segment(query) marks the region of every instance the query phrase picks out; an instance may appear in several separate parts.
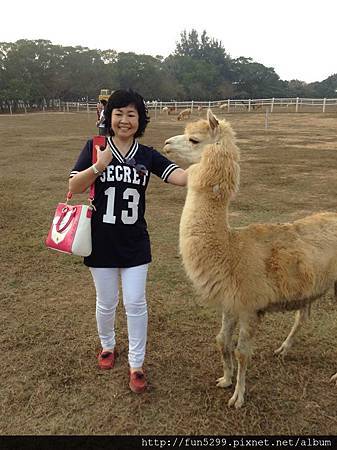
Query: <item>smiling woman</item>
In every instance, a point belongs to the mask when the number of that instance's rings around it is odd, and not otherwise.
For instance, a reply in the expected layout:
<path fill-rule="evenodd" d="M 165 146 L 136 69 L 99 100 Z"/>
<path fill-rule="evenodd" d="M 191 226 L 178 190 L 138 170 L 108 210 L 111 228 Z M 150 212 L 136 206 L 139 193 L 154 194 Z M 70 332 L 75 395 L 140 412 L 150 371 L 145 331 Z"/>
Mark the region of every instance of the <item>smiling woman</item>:
<path fill-rule="evenodd" d="M 133 138 L 136 134 L 138 130 L 139 126 L 139 115 L 137 110 L 134 105 L 128 105 L 127 107 L 121 108 L 113 109 L 111 113 L 111 134 L 115 137 L 115 141 L 119 140 L 120 144 L 128 141 L 128 138 Z"/>
<path fill-rule="evenodd" d="M 98 356 L 98 364 L 101 369 L 112 369 L 117 355 L 114 325 L 116 308 L 118 303 L 118 279 L 121 274 L 124 306 L 126 310 L 129 342 L 129 364 L 130 368 L 129 385 L 132 391 L 138 393 L 143 392 L 147 385 L 143 369 L 147 337 L 147 321 L 146 282 L 148 266 L 151 261 L 151 249 L 145 216 L 145 193 L 152 172 L 166 182 L 182 186 L 186 184 L 186 175 L 184 171 L 153 148 L 138 143 L 136 138 L 143 135 L 149 120 L 144 100 L 139 94 L 130 90 L 117 90 L 109 98 L 105 112 L 107 139 L 106 146 L 102 151 L 97 145 L 97 162 L 92 166 L 93 140 L 87 142 L 79 157 L 71 174 L 69 185 L 70 191 L 76 193 L 84 190 L 95 182 L 95 208 L 92 218 L 92 253 L 83 261 L 90 269 L 96 289 L 96 313 L 98 332 L 102 348 Z"/>

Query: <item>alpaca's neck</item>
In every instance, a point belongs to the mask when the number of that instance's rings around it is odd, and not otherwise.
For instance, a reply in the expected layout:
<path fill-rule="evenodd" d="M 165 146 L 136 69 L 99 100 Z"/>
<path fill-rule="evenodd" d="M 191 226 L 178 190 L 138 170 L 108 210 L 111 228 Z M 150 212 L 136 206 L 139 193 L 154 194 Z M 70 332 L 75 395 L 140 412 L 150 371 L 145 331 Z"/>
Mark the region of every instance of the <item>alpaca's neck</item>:
<path fill-rule="evenodd" d="M 228 221 L 228 211 L 229 201 L 221 202 L 212 198 L 212 195 L 205 193 L 196 192 L 192 190 L 188 190 L 184 209 L 182 214 L 181 227 L 181 231 L 185 237 L 198 235 L 202 236 L 206 235 L 210 235 L 214 238 L 218 237 L 223 239 L 230 229 Z"/>
<path fill-rule="evenodd" d="M 210 273 L 216 268 L 222 267 L 224 277 L 229 272 L 225 270 L 229 265 L 230 252 L 232 236 L 228 222 L 228 203 L 216 201 L 205 193 L 196 192 L 189 189 L 181 218 L 180 227 L 180 251 L 185 269 L 187 274 L 193 283 L 198 292 L 205 298 L 211 297 L 217 300 L 218 296 L 218 285 L 209 286 Z"/>

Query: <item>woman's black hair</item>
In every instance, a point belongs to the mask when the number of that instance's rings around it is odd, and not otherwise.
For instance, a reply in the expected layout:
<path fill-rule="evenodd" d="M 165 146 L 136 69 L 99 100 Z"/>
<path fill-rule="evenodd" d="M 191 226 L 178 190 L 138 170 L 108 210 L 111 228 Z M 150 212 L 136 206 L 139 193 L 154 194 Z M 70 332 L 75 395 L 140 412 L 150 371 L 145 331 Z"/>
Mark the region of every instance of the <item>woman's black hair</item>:
<path fill-rule="evenodd" d="M 135 133 L 135 137 L 139 137 L 143 135 L 147 125 L 150 120 L 146 106 L 144 100 L 142 96 L 136 92 L 130 89 L 120 89 L 113 92 L 110 96 L 107 104 L 105 108 L 105 123 L 107 134 L 114 135 L 114 133 L 111 127 L 111 118 L 112 110 L 125 107 L 131 104 L 134 105 L 138 112 L 139 118 L 139 126 L 137 132 Z"/>

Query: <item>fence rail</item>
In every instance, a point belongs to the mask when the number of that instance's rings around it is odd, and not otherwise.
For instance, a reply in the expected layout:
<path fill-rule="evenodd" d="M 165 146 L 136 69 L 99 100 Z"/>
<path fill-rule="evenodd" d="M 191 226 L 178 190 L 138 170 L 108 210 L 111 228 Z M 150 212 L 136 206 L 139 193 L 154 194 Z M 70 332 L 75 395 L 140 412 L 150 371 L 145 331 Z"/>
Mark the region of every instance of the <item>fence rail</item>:
<path fill-rule="evenodd" d="M 291 112 L 306 112 L 315 109 L 315 111 L 326 112 L 327 110 L 332 111 L 337 111 L 337 98 L 332 99 L 324 98 L 320 99 L 304 98 L 280 98 L 258 99 L 231 99 L 215 101 L 196 101 L 174 102 L 149 102 L 147 106 L 151 109 L 159 109 L 161 110 L 166 107 L 177 111 L 183 108 L 193 109 L 208 108 L 221 108 L 224 112 L 255 111 L 260 109 L 265 111 L 269 109 L 269 112 L 284 110 Z"/>
<path fill-rule="evenodd" d="M 165 102 L 159 101 L 148 101 L 147 106 L 149 110 L 160 113 L 167 107 L 169 113 L 178 113 L 181 109 L 199 110 L 203 108 L 221 109 L 223 112 L 232 113 L 245 111 L 250 112 L 266 111 L 271 112 L 337 112 L 337 98 L 324 98 L 320 99 L 314 98 L 298 98 L 279 98 L 257 99 L 229 99 L 213 101 L 181 101 L 183 102 L 169 101 Z M 53 100 L 48 103 L 46 102 L 42 105 L 32 105 L 21 101 L 14 103 L 10 101 L 6 102 L 0 102 L 0 113 L 10 114 L 17 113 L 25 113 L 37 111 L 72 112 L 88 112 L 96 111 L 97 102 L 65 102 L 58 100 Z"/>

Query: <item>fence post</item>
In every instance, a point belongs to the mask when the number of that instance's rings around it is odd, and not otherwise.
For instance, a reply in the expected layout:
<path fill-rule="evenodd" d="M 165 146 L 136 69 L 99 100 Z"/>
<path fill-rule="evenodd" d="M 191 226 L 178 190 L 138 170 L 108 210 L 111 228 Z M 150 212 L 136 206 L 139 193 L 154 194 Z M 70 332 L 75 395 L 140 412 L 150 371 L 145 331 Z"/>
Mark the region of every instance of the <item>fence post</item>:
<path fill-rule="evenodd" d="M 297 114 L 298 110 L 299 104 L 299 99 L 297 96 L 296 101 L 295 111 Z"/>
<path fill-rule="evenodd" d="M 251 109 L 251 99 L 249 99 L 248 102 L 248 110 L 250 113 Z"/>
<path fill-rule="evenodd" d="M 324 98 L 323 101 L 323 113 L 325 113 L 326 105 L 326 98 Z"/>
<path fill-rule="evenodd" d="M 274 106 L 274 102 L 275 98 L 272 98 L 271 106 L 270 111 L 271 114 L 273 111 Z"/>
<path fill-rule="evenodd" d="M 267 106 L 265 116 L 265 130 L 269 129 L 268 128 L 268 117 L 269 109 Z"/>
<path fill-rule="evenodd" d="M 9 111 L 12 116 L 12 107 L 10 103 L 9 105 Z"/>
<path fill-rule="evenodd" d="M 227 106 L 228 114 L 230 110 L 230 99 L 228 99 Z"/>
<path fill-rule="evenodd" d="M 68 113 L 69 111 L 69 104 L 70 103 L 66 102 L 66 109 Z"/>
<path fill-rule="evenodd" d="M 191 102 L 191 114 L 193 111 L 193 99 Z"/>

